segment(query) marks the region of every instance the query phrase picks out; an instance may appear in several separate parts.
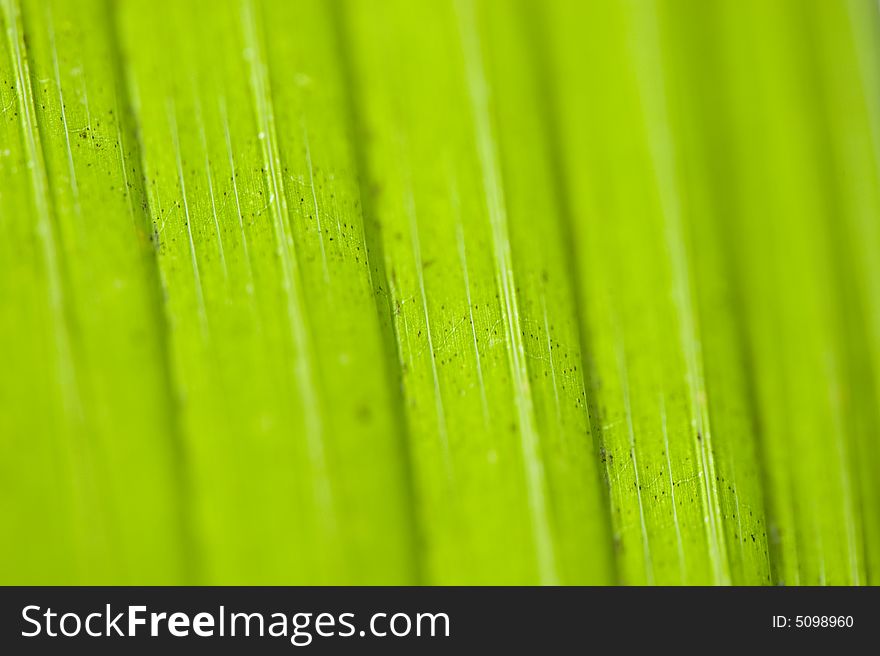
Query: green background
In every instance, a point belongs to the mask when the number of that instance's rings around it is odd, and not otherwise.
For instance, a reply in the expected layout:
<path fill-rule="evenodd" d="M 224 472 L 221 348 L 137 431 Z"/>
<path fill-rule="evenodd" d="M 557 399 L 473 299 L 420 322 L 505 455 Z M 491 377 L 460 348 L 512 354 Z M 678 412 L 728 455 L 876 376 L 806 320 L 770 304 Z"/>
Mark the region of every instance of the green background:
<path fill-rule="evenodd" d="M 325 584 L 877 584 L 880 573 L 880 15 L 873 0 L 119 0 L 0 0 L 0 584 Z"/>

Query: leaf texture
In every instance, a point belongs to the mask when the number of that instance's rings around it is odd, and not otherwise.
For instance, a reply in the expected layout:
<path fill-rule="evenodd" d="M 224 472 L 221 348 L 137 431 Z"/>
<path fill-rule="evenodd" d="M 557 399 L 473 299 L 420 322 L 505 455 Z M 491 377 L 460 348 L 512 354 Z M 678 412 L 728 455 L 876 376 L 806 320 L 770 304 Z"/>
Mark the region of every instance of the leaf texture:
<path fill-rule="evenodd" d="M 3 40 L 0 49 L 0 515 L 0 582 L 124 584 L 877 584 L 880 574 L 880 87 L 878 6 L 866 0 L 685 1 L 369 0 L 0 0 Z"/>

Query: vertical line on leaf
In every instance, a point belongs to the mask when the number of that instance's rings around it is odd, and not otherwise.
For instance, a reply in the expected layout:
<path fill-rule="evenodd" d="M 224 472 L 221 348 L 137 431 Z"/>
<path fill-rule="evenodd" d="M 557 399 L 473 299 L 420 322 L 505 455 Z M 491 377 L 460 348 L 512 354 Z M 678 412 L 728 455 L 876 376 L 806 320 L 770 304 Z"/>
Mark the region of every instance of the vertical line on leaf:
<path fill-rule="evenodd" d="M 314 215 L 321 253 L 323 273 L 325 281 L 329 281 L 330 276 L 327 259 L 324 238 L 324 232 L 321 223 L 320 214 L 314 177 L 312 158 L 307 126 L 303 116 L 301 122 L 301 128 L 309 177 L 309 183 L 313 204 Z"/>
<path fill-rule="evenodd" d="M 457 188 L 453 185 L 451 193 L 456 219 L 456 236 L 459 254 L 459 258 L 463 273 L 468 309 L 468 314 L 473 342 L 474 354 L 477 367 L 477 376 L 480 389 L 482 412 L 483 410 L 484 427 L 488 429 L 490 425 L 490 415 L 484 380 L 482 363 L 474 318 L 470 279 L 467 258 L 463 224 L 461 214 Z"/>
<path fill-rule="evenodd" d="M 602 419 L 597 400 L 598 396 L 589 320 L 584 299 L 586 294 L 577 263 L 579 258 L 577 233 L 574 224 L 574 213 L 562 147 L 563 139 L 559 131 L 559 91 L 553 81 L 551 60 L 549 52 L 550 37 L 542 3 L 532 0 L 520 0 L 518 18 L 524 25 L 524 30 L 530 41 L 529 48 L 536 61 L 536 69 L 544 73 L 538 77 L 541 123 L 547 143 L 555 195 L 558 203 L 560 229 L 562 234 L 564 265 L 572 286 L 572 303 L 576 313 L 576 329 L 581 352 L 580 377 L 585 396 L 587 417 L 593 444 L 593 456 L 601 459 L 601 477 L 598 493 L 603 496 L 605 513 L 603 519 L 610 534 L 613 530 L 612 505 L 609 465 L 607 459 L 600 455 L 604 446 Z M 614 579 L 620 578 L 619 565 L 615 550 L 609 546 L 610 558 Z"/>
<path fill-rule="evenodd" d="M 417 216 L 411 186 L 407 185 L 405 205 L 410 228 L 414 261 L 419 287 L 420 297 L 425 324 L 434 390 L 435 406 L 447 478 L 450 483 L 454 478 L 454 472 L 449 445 L 447 422 L 445 412 L 435 353 L 424 278 L 424 267 L 422 259 Z"/>
<path fill-rule="evenodd" d="M 541 301 L 542 307 L 544 328 L 547 339 L 547 352 L 549 361 L 554 397 L 557 425 L 562 426 L 561 409 L 557 379 L 553 355 L 552 341 L 551 337 L 546 304 L 546 298 L 542 293 Z"/>
<path fill-rule="evenodd" d="M 198 95 L 194 93 L 195 111 L 195 119 L 199 126 L 199 130 L 202 147 L 204 151 L 205 159 L 204 163 L 208 184 L 208 188 L 211 204 L 212 215 L 218 247 L 218 253 L 220 258 L 224 279 L 228 279 L 228 272 L 222 236 L 216 206 L 213 175 L 208 147 L 208 143 L 205 126 L 205 121 Z"/>
<path fill-rule="evenodd" d="M 37 232 L 42 245 L 49 288 L 49 304 L 52 311 L 60 378 L 66 410 L 71 415 L 81 420 L 83 413 L 67 315 L 61 260 L 56 237 L 42 143 L 39 133 L 39 128 L 34 112 L 32 81 L 26 55 L 22 51 L 24 46 L 22 36 L 19 32 L 20 11 L 13 0 L 6 0 L 5 5 L 8 20 L 7 35 L 9 46 L 14 56 L 13 63 L 19 100 L 21 127 L 27 154 L 34 200 L 38 217 Z"/>
<path fill-rule="evenodd" d="M 15 0 L 4 0 L 4 6 L 8 24 L 6 32 L 13 63 L 19 106 L 20 126 L 26 151 L 35 207 L 38 219 L 37 231 L 45 262 L 49 296 L 49 305 L 53 318 L 53 331 L 65 412 L 79 421 L 83 420 L 83 410 L 72 345 L 64 291 L 61 257 L 56 239 L 53 214 L 42 145 L 35 113 L 31 76 L 22 35 L 19 31 L 21 18 L 20 10 Z"/>
<path fill-rule="evenodd" d="M 66 148 L 67 160 L 71 189 L 73 193 L 76 213 L 80 215 L 80 209 L 79 192 L 70 139 L 70 132 L 66 115 L 66 105 L 63 95 L 57 49 L 56 44 L 54 22 L 51 10 L 51 3 L 46 2 L 45 9 L 49 42 L 52 55 L 53 71 L 58 92 L 59 103 Z"/>
<path fill-rule="evenodd" d="M 219 103 L 219 109 L 224 129 L 225 143 L 230 167 L 232 184 L 236 206 L 236 210 L 240 234 L 248 278 L 248 289 L 252 292 L 253 280 L 253 269 L 249 252 L 248 241 L 244 226 L 244 220 L 241 208 L 240 198 L 237 179 L 238 174 L 236 168 L 232 143 L 231 139 L 229 122 L 225 98 L 221 96 Z"/>
<path fill-rule="evenodd" d="M 645 563 L 646 581 L 648 585 L 654 585 L 654 570 L 642 496 L 637 456 L 637 449 L 631 404 L 628 372 L 623 335 L 618 329 L 616 339 L 617 361 L 625 410 L 630 451 L 630 458 L 633 467 L 634 481 L 639 514 L 640 529 L 642 540 L 643 555 Z"/>
<path fill-rule="evenodd" d="M 859 585 L 863 584 L 860 572 L 860 565 L 861 559 L 858 554 L 856 521 L 855 516 L 857 512 L 854 506 L 853 497 L 853 486 L 848 465 L 851 461 L 847 450 L 841 406 L 840 376 L 835 358 L 829 354 L 826 364 L 829 398 L 832 415 L 835 452 L 843 489 L 844 523 L 846 534 L 846 541 L 851 578 L 849 585 Z M 821 551 L 821 563 L 824 571 L 824 555 Z"/>
<path fill-rule="evenodd" d="M 306 438 L 314 476 L 314 491 L 317 503 L 322 509 L 320 516 L 325 533 L 324 538 L 329 545 L 337 545 L 338 523 L 337 511 L 327 461 L 324 440 L 325 432 L 318 393 L 318 378 L 311 360 L 311 343 L 306 324 L 305 308 L 292 236 L 288 234 L 287 223 L 290 219 L 283 182 L 275 126 L 273 104 L 255 13 L 251 0 L 245 0 L 242 4 L 243 34 L 246 47 L 245 56 L 250 66 L 250 81 L 260 133 L 265 179 L 270 188 L 270 210 L 282 269 L 287 315 L 296 356 L 295 373 L 303 399 Z"/>
<path fill-rule="evenodd" d="M 405 485 L 409 493 L 406 506 L 411 529 L 410 534 L 415 583 L 420 584 L 426 582 L 425 561 L 423 554 L 424 529 L 419 511 L 419 494 L 413 457 L 410 428 L 406 418 L 403 378 L 405 367 L 401 353 L 402 341 L 399 336 L 393 305 L 398 299 L 393 277 L 387 270 L 380 218 L 371 215 L 371 194 L 365 177 L 369 171 L 367 157 L 363 144 L 367 130 L 355 99 L 359 90 L 357 80 L 353 70 L 354 55 L 349 48 L 349 31 L 346 24 L 345 9 L 339 0 L 333 0 L 330 13 L 335 43 L 338 53 L 345 90 L 350 134 L 353 138 L 355 159 L 358 172 L 358 188 L 368 269 L 381 331 L 384 356 L 394 383 L 392 403 L 395 423 L 399 437 L 399 445 L 405 465 Z M 406 313 L 401 310 L 402 320 L 406 323 Z M 408 330 L 404 329 L 404 334 L 408 336 Z"/>
<path fill-rule="evenodd" d="M 659 401 L 660 405 L 661 423 L 662 431 L 664 442 L 664 453 L 666 461 L 668 476 L 668 480 L 671 498 L 673 515 L 673 520 L 676 536 L 676 543 L 679 562 L 680 578 L 680 582 L 683 586 L 687 580 L 687 568 L 681 532 L 676 503 L 675 491 L 675 487 L 670 454 L 670 447 L 667 426 L 666 404 L 665 395 L 661 392 Z"/>
<path fill-rule="evenodd" d="M 203 573 L 192 513 L 192 494 L 189 461 L 181 415 L 179 386 L 173 370 L 168 321 L 164 305 L 165 283 L 158 261 L 159 240 L 154 231 L 151 216 L 151 201 L 148 189 L 144 151 L 137 115 L 139 100 L 136 89 L 124 64 L 125 59 L 118 29 L 117 4 L 111 0 L 105 0 L 106 29 L 114 56 L 114 71 L 120 108 L 117 120 L 120 156 L 126 182 L 129 205 L 136 235 L 150 235 L 143 240 L 153 247 L 143 250 L 143 259 L 147 272 L 152 315 L 162 357 L 160 365 L 168 413 L 168 430 L 172 476 L 179 501 L 176 518 L 182 551 L 180 571 L 184 582 L 199 582 Z M 125 155 L 125 139 L 131 139 L 133 179 L 128 177 Z M 141 198 L 137 204 L 132 199 L 132 189 L 139 191 Z M 135 205 L 141 208 L 140 222 L 136 221 Z M 162 209 L 155 203 L 160 213 Z"/>
<path fill-rule="evenodd" d="M 700 457 L 703 492 L 704 519 L 716 584 L 728 584 L 730 577 L 715 469 L 698 322 L 692 299 L 692 285 L 689 260 L 682 224 L 676 156 L 668 118 L 668 105 L 662 61 L 663 54 L 654 0 L 638 5 L 647 12 L 633 29 L 639 33 L 632 46 L 637 62 L 639 89 L 645 104 L 645 119 L 653 170 L 661 207 L 667 247 L 673 278 L 673 294 L 678 312 L 680 345 L 685 359 L 692 417 L 693 445 Z"/>
<path fill-rule="evenodd" d="M 493 241 L 495 270 L 502 297 L 501 307 L 507 335 L 506 343 L 520 425 L 520 439 L 525 470 L 533 537 L 536 548 L 540 580 L 544 584 L 556 584 L 558 580 L 554 543 L 546 499 L 546 483 L 540 440 L 536 427 L 520 319 L 512 264 L 506 212 L 500 168 L 490 114 L 489 99 L 474 8 L 470 0 L 456 0 L 455 5 L 465 64 L 465 69 L 475 135 Z"/>
<path fill-rule="evenodd" d="M 199 269 L 198 258 L 194 242 L 188 201 L 184 176 L 179 138 L 179 134 L 175 107 L 173 99 L 169 98 L 167 108 L 168 118 L 176 162 L 178 178 L 184 210 L 184 216 L 190 253 L 192 271 L 194 277 L 198 315 L 203 337 L 207 338 L 209 334 L 207 314 L 204 298 L 204 293 Z"/>

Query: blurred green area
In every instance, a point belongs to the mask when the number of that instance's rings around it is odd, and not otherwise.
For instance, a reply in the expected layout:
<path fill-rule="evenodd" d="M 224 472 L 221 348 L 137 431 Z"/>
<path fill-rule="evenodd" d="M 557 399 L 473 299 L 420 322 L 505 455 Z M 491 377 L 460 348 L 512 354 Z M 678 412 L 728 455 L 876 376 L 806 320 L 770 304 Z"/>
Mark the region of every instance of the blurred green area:
<path fill-rule="evenodd" d="M 880 576 L 880 16 L 874 0 L 242 0 L 0 0 L 0 584 L 878 584 Z"/>

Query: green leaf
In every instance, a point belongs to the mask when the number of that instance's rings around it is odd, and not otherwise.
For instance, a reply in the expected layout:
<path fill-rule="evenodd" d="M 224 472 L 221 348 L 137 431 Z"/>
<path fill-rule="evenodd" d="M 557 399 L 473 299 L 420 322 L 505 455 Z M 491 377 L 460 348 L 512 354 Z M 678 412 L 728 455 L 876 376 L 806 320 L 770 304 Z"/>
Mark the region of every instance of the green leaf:
<path fill-rule="evenodd" d="M 471 3 L 415 3 L 400 1 L 377 13 L 369 2 L 350 2 L 348 19 L 362 127 L 359 139 L 365 146 L 369 229 L 381 236 L 371 256 L 381 258 L 382 270 L 373 279 L 392 307 L 421 517 L 430 518 L 424 525 L 427 576 L 433 582 L 610 582 L 610 549 L 586 407 L 577 324 L 556 205 L 537 117 L 520 104 L 535 105 L 534 78 L 522 80 L 517 64 L 529 65 L 520 44 L 523 29 L 511 6 L 480 6 L 489 15 L 479 17 Z M 489 95 L 490 71 L 500 79 L 497 104 Z M 507 196 L 505 184 L 520 185 L 520 192 Z M 494 25 L 485 39 L 477 29 Z M 431 24 L 428 35 L 416 28 Z"/>
<path fill-rule="evenodd" d="M 2 341 L 12 362 L 2 378 L 3 518 L 10 539 L 4 539 L 3 582 L 174 582 L 183 575 L 186 548 L 176 424 L 164 346 L 165 337 L 152 253 L 142 217 L 137 168 L 130 164 L 131 123 L 125 111 L 111 32 L 101 3 L 3 2 L 3 148 L 0 199 L 3 303 Z"/>
<path fill-rule="evenodd" d="M 214 3 L 134 0 L 0 0 L 0 350 L 0 583 L 217 584 L 877 584 L 880 562 L 880 13 L 869 0 L 624 0 L 424 0 L 220 0 Z"/>
<path fill-rule="evenodd" d="M 399 424 L 396 419 L 368 269 L 338 52 L 324 2 L 221 5 L 225 10 L 203 12 L 193 3 L 134 2 L 122 8 L 120 19 L 143 147 L 143 169 L 170 334 L 170 348 L 181 411 L 184 444 L 191 464 L 192 512 L 206 558 L 202 563 L 207 581 L 264 582 L 411 582 L 415 574 L 412 519 Z M 213 39 L 227 46 L 218 50 L 202 47 Z"/>

